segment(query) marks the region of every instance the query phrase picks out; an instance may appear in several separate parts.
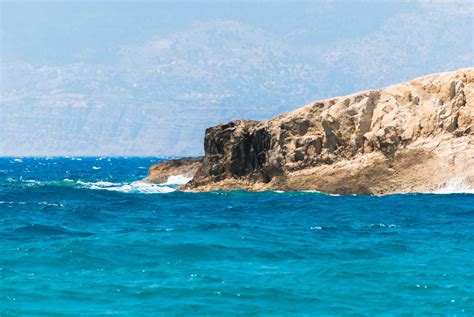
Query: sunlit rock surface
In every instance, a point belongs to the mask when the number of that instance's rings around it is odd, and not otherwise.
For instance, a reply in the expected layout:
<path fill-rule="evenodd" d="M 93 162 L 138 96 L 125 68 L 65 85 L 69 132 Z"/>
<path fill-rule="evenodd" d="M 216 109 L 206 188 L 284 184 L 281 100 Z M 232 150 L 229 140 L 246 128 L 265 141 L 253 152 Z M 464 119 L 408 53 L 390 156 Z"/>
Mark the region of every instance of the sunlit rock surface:
<path fill-rule="evenodd" d="M 304 107 L 263 122 L 238 120 L 206 129 L 204 146 L 205 155 L 191 182 L 185 185 L 182 189 L 195 191 L 243 189 L 248 190 L 313 190 L 332 193 L 349 194 L 380 194 L 410 192 L 433 192 L 455 183 L 467 190 L 474 188 L 474 68 L 454 72 L 434 74 L 378 90 L 369 90 L 342 97 L 336 97 L 308 104 Z"/>

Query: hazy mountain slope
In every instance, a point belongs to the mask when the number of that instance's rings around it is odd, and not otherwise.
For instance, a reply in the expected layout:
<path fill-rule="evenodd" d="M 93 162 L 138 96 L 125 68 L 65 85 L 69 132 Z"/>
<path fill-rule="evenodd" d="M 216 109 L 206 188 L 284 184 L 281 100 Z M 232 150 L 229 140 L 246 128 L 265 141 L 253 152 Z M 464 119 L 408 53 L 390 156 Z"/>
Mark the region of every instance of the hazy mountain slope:
<path fill-rule="evenodd" d="M 105 155 L 200 155 L 204 127 L 237 118 L 265 119 L 311 100 L 349 93 L 364 88 L 377 88 L 428 73 L 472 66 L 472 5 L 413 5 L 389 15 L 386 21 L 367 18 L 366 25 L 351 33 L 350 23 L 362 24 L 364 19 L 335 17 L 341 8 L 327 5 L 320 9 L 309 5 L 300 15 L 286 16 L 285 24 L 269 27 L 269 21 L 208 20 L 195 22 L 178 31 L 121 46 L 111 51 L 109 60 L 98 62 L 94 59 L 79 58 L 77 63 L 56 63 L 40 66 L 20 60 L 2 60 L 0 155 L 49 155 L 60 154 Z M 363 14 L 365 8 L 361 8 L 356 14 Z M 327 21 L 339 21 L 333 25 Z"/>

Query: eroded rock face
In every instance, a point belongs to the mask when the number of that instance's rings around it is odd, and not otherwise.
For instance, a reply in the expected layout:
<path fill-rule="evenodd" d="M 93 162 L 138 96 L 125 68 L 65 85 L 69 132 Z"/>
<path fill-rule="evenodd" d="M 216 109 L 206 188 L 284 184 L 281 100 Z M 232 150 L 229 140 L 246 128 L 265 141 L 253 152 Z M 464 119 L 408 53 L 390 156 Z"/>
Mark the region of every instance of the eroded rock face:
<path fill-rule="evenodd" d="M 198 191 L 224 189 L 264 190 L 268 189 L 291 190 L 315 190 L 332 193 L 355 193 L 382 194 L 396 192 L 419 192 L 435 190 L 453 179 L 461 179 L 465 187 L 474 188 L 474 69 L 466 69 L 455 72 L 435 74 L 379 90 L 365 91 L 343 97 L 338 97 L 312 103 L 300 109 L 283 114 L 264 122 L 238 120 L 207 129 L 204 143 L 205 155 L 191 182 L 184 186 L 184 190 Z"/>
<path fill-rule="evenodd" d="M 276 175 L 283 171 L 277 170 L 279 165 L 268 161 L 269 154 L 272 149 L 273 136 L 269 133 L 265 127 L 258 127 L 261 123 L 254 121 L 247 121 L 237 120 L 232 122 L 220 125 L 206 130 L 204 145 L 205 153 L 203 164 L 197 172 L 193 180 L 195 185 L 201 181 L 205 183 L 210 180 L 214 181 L 218 181 L 230 178 L 235 178 L 248 177 L 257 182 L 268 182 Z"/>

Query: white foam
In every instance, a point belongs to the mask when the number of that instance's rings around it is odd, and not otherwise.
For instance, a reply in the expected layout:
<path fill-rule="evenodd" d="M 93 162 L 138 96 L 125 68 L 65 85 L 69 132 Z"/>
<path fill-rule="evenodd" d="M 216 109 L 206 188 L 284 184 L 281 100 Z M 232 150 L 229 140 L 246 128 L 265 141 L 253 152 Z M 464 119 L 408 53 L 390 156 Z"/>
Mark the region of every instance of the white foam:
<path fill-rule="evenodd" d="M 161 186 L 157 184 L 153 184 L 140 181 L 136 181 L 131 183 L 116 187 L 112 187 L 106 188 L 109 190 L 123 192 L 136 192 L 148 194 L 157 193 L 168 193 L 176 191 L 174 188 L 166 186 Z"/>
<path fill-rule="evenodd" d="M 315 190 L 302 190 L 301 192 L 309 193 L 313 193 L 325 195 L 332 196 L 342 196 L 339 194 L 332 194 L 319 191 Z"/>
<path fill-rule="evenodd" d="M 368 227 L 381 227 L 396 228 L 398 227 L 394 224 L 391 224 L 387 225 L 383 223 L 372 223 L 374 224 L 369 224 Z"/>
<path fill-rule="evenodd" d="M 96 182 L 77 182 L 87 188 L 95 190 L 104 190 L 121 192 L 128 193 L 142 193 L 146 194 L 163 193 L 168 193 L 176 191 L 176 189 L 166 186 L 155 184 L 148 183 L 141 181 L 137 181 L 130 183 L 115 183 L 100 181 Z"/>
<path fill-rule="evenodd" d="M 24 183 L 33 184 L 42 184 L 42 182 L 36 180 L 28 179 L 27 180 L 23 180 Z M 21 179 L 18 181 L 22 181 Z"/>
<path fill-rule="evenodd" d="M 466 183 L 466 179 L 462 177 L 456 177 L 443 184 L 436 190 L 432 193 L 438 194 L 442 194 L 463 193 L 467 193 L 474 194 L 474 188 L 470 188 Z"/>
<path fill-rule="evenodd" d="M 93 166 L 92 169 L 96 170 L 100 170 L 101 168 L 102 167 Z"/>
<path fill-rule="evenodd" d="M 90 183 L 78 182 L 84 184 L 88 184 L 92 186 L 104 187 L 108 187 L 117 186 L 121 184 L 119 183 L 115 183 L 104 181 L 100 181 L 96 182 L 92 182 Z"/>
<path fill-rule="evenodd" d="M 192 177 L 187 177 L 183 175 L 173 175 L 169 176 L 166 182 L 160 185 L 183 185 L 187 183 L 192 180 Z"/>
<path fill-rule="evenodd" d="M 37 204 L 46 206 L 59 207 L 64 207 L 64 204 L 60 203 L 57 203 L 44 201 L 42 202 L 40 202 Z"/>

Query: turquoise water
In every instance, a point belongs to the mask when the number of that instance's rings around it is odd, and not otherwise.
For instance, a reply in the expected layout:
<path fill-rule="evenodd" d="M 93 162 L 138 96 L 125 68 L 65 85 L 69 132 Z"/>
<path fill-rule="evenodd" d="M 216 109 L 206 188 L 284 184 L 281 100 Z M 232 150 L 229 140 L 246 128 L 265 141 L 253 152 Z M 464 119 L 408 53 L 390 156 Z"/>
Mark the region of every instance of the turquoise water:
<path fill-rule="evenodd" d="M 429 315 L 468 316 L 474 315 L 474 194 L 362 196 L 332 196 L 315 193 L 249 193 L 243 192 L 185 193 L 174 191 L 175 185 L 151 186 L 135 181 L 146 175 L 146 168 L 157 158 L 37 158 L 2 158 L 0 165 L 0 316 L 42 316 L 115 315 L 122 316 L 189 315 L 234 316 L 294 315 L 303 316 L 326 315 Z"/>

